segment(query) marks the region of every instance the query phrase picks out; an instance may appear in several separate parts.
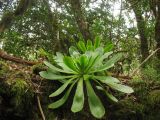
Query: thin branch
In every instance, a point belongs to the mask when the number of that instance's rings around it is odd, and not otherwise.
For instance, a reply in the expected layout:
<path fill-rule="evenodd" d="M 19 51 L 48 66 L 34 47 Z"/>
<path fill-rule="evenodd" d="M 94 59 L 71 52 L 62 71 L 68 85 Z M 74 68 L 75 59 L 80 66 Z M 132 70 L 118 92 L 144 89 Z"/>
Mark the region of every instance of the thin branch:
<path fill-rule="evenodd" d="M 143 63 L 146 63 L 154 54 L 160 50 L 160 48 L 157 49 L 150 54 L 139 66 L 135 69 L 131 75 L 132 76 L 134 76 L 138 71 L 141 66 L 145 64 Z"/>
<path fill-rule="evenodd" d="M 46 120 L 43 110 L 41 104 L 40 99 L 38 94 L 37 97 L 38 107 L 39 109 L 43 120 Z"/>

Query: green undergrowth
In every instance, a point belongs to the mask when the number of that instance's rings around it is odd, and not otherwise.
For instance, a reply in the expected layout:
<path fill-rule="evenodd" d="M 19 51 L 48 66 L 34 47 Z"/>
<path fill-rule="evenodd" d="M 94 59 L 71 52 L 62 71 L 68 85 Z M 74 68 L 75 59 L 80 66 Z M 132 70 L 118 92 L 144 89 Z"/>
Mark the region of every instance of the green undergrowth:
<path fill-rule="evenodd" d="M 40 71 L 44 70 L 45 69 L 45 65 L 43 64 L 37 64 L 33 66 L 32 67 L 31 69 L 32 73 L 33 73 L 38 75 Z"/>
<path fill-rule="evenodd" d="M 22 72 L 18 71 L 9 70 L 9 66 L 8 68 L 7 64 L 1 62 L 0 65 L 2 66 L 0 71 L 1 75 L 0 88 L 0 119 L 3 120 L 7 120 L 14 119 L 18 120 L 24 118 L 24 117 L 28 117 L 28 118 L 32 116 L 33 102 L 34 94 L 32 88 L 29 83 L 27 78 L 28 78 L 26 74 Z"/>
<path fill-rule="evenodd" d="M 101 120 L 160 120 L 160 82 L 158 78 L 153 74 L 158 74 L 155 72 L 148 72 L 148 75 L 144 74 L 139 77 L 138 75 L 131 80 L 126 83 L 134 89 L 134 93 L 130 95 L 121 94 L 117 93 L 114 93 L 117 98 L 119 99 L 119 103 L 111 103 L 98 94 L 99 97 L 102 98 L 104 103 L 108 108 L 107 113 Z M 10 119 L 17 120 L 41 120 L 41 115 L 37 106 L 37 102 L 36 95 L 32 86 L 30 82 L 30 74 L 23 73 L 17 70 L 10 70 L 7 64 L 3 62 L 0 62 L 0 76 L 1 74 L 0 81 L 0 120 L 12 120 Z M 69 120 L 79 120 L 77 119 L 86 120 L 97 120 L 90 115 L 88 106 L 85 104 L 84 110 L 77 113 L 71 113 L 70 108 L 70 104 L 66 104 L 64 107 L 54 110 L 49 110 L 48 105 L 52 100 L 47 97 L 51 91 L 55 90 L 61 85 L 57 83 L 52 84 L 52 81 L 42 81 L 42 86 L 41 91 L 43 92 L 40 97 L 42 108 L 46 117 L 46 120 L 51 120 L 54 118 L 60 120 L 64 119 Z M 37 71 L 33 74 L 35 74 L 44 66 L 38 65 L 34 67 L 33 71 Z M 68 100 L 72 101 L 74 93 L 72 93 Z M 54 99 L 59 99 L 58 97 Z"/>
<path fill-rule="evenodd" d="M 129 96 L 126 96 L 123 100 L 119 101 L 116 105 L 113 105 L 111 111 L 110 110 L 109 120 L 159 120 L 160 118 L 160 97 L 160 82 L 154 81 L 149 81 L 138 79 L 140 80 L 134 79 L 132 80 L 131 80 L 129 84 L 133 87 L 134 91 L 135 91 L 133 95 Z"/>
<path fill-rule="evenodd" d="M 1 61 L 0 62 L 0 78 L 1 78 L 5 77 L 8 72 L 9 72 L 9 68 L 7 64 L 5 62 Z"/>

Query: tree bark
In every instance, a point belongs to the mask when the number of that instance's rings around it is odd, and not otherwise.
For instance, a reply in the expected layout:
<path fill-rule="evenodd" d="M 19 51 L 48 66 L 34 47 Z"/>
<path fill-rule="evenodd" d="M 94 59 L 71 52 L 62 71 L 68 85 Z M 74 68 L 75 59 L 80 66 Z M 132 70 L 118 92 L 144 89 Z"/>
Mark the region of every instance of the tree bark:
<path fill-rule="evenodd" d="M 91 34 L 89 30 L 88 24 L 84 14 L 82 10 L 82 5 L 80 1 L 81 0 L 69 0 L 70 2 L 71 8 L 74 14 L 75 19 L 78 25 L 78 27 L 81 33 L 82 34 L 85 41 L 89 40 L 93 41 Z"/>
<path fill-rule="evenodd" d="M 149 3 L 150 8 L 153 13 L 153 14 L 156 18 L 157 14 L 156 5 L 156 0 L 150 0 Z"/>
<path fill-rule="evenodd" d="M 18 57 L 13 56 L 8 54 L 4 51 L 0 50 L 0 58 L 5 59 L 3 60 L 7 60 L 18 63 L 32 66 L 33 65 L 35 65 L 42 62 L 39 61 L 38 62 L 36 61 L 28 61 Z"/>
<path fill-rule="evenodd" d="M 157 43 L 156 47 L 157 49 L 160 48 L 160 0 L 157 2 L 157 8 L 158 8 L 157 12 L 156 16 L 157 14 L 156 18 L 155 31 L 155 39 Z M 160 49 L 157 53 L 157 57 L 160 61 Z"/>
<path fill-rule="evenodd" d="M 44 5 L 45 5 L 48 12 L 48 18 L 49 20 L 47 24 L 46 25 L 49 32 L 50 37 L 52 40 L 51 41 L 52 47 L 53 45 L 52 51 L 55 53 L 58 49 L 60 52 L 61 47 L 60 49 L 60 42 L 58 38 L 57 37 L 59 29 L 58 22 L 58 17 L 57 13 L 58 15 L 57 11 L 52 12 L 51 7 L 50 3 L 49 5 L 49 0 L 43 0 Z"/>
<path fill-rule="evenodd" d="M 160 49 L 159 50 L 160 47 L 160 0 L 150 0 L 150 7 L 151 13 L 152 11 L 155 19 L 155 37 L 156 45 L 156 49 L 159 49 L 157 52 L 157 57 L 160 62 Z M 160 67 L 160 65 L 158 62 L 157 65 L 158 71 Z"/>
<path fill-rule="evenodd" d="M 135 5 L 133 2 L 135 1 L 129 0 L 127 1 L 130 3 L 135 15 L 137 23 L 137 26 L 141 42 L 140 48 L 141 50 L 142 57 L 142 61 L 144 61 L 148 56 L 149 55 L 148 42 L 146 34 L 146 28 L 144 19 L 142 15 L 141 6 L 137 5 L 140 3 L 138 2 L 137 1 Z"/>
<path fill-rule="evenodd" d="M 146 36 L 146 32 L 145 23 L 143 18 L 142 15 L 135 11 L 134 10 L 135 14 L 137 23 L 138 30 L 140 37 L 141 41 L 141 45 L 140 45 L 142 57 L 142 61 L 146 59 L 147 58 L 149 54 L 148 45 L 148 41 Z"/>

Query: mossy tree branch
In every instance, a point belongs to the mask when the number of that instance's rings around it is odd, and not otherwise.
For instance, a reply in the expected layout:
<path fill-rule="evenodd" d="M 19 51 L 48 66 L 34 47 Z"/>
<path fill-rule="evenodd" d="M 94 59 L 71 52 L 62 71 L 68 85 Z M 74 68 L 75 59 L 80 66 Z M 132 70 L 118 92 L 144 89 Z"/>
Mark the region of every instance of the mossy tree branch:
<path fill-rule="evenodd" d="M 5 52 L 1 50 L 0 51 L 0 58 L 2 58 L 2 59 L 11 61 L 22 64 L 30 65 L 31 66 L 36 64 L 40 62 L 31 61 L 28 61 L 18 57 L 13 57 L 15 56 L 10 55 Z"/>

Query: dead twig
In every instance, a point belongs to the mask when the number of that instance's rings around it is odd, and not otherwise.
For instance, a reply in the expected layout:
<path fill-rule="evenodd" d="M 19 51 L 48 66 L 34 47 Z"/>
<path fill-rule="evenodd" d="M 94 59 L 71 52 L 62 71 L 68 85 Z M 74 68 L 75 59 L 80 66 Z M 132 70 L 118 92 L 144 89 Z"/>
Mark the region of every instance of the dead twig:
<path fill-rule="evenodd" d="M 38 94 L 37 97 L 38 107 L 39 109 L 43 120 L 46 120 L 43 110 L 41 104 L 40 99 Z"/>

